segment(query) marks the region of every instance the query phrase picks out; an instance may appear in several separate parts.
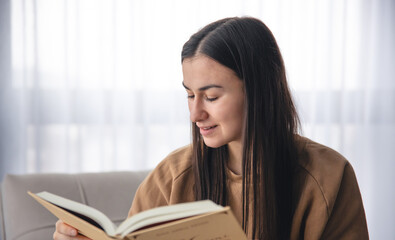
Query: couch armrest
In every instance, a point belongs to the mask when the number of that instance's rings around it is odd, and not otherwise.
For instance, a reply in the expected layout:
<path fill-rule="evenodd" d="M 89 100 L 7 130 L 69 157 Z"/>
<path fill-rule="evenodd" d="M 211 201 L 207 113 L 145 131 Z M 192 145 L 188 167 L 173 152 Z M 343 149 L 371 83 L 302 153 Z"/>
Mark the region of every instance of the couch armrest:
<path fill-rule="evenodd" d="M 147 176 L 148 171 L 140 172 L 118 172 L 96 173 L 74 174 L 39 174 L 17 175 L 6 175 L 1 186 L 0 200 L 2 212 L 0 223 L 3 222 L 2 237 L 3 240 L 20 240 L 51 239 L 55 228 L 56 218 L 27 194 L 27 191 L 37 192 L 46 191 L 89 205 L 101 211 L 109 217 L 113 222 L 118 223 L 122 221 L 126 218 L 136 190 L 140 183 Z"/>

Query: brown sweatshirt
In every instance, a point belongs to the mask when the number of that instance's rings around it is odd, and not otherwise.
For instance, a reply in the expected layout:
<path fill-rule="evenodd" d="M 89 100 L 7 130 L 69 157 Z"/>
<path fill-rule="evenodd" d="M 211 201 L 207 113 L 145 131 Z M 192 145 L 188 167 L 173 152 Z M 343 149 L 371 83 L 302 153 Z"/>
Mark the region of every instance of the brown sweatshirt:
<path fill-rule="evenodd" d="M 354 239 L 363 240 L 369 238 L 363 205 L 357 181 L 353 169 L 349 162 L 336 151 L 305 138 L 298 137 L 298 167 L 295 179 L 295 200 L 294 204 L 295 208 L 292 224 L 290 239 Z M 130 216 L 144 210 L 160 206 L 190 201 L 194 201 L 194 194 L 193 190 L 194 178 L 191 163 L 192 150 L 191 146 L 186 146 L 173 152 L 160 163 L 142 183 L 137 191 L 128 216 Z M 228 177 L 229 205 L 240 223 L 242 220 L 242 176 L 234 174 L 228 169 Z"/>

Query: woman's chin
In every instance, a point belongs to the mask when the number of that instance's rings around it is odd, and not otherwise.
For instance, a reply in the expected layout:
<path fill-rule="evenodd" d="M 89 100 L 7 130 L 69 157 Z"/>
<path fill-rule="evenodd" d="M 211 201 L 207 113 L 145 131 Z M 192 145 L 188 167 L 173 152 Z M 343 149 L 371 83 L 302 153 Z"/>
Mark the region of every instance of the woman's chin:
<path fill-rule="evenodd" d="M 212 141 L 204 139 L 204 141 L 205 145 L 211 148 L 218 148 L 225 145 L 227 143 Z"/>

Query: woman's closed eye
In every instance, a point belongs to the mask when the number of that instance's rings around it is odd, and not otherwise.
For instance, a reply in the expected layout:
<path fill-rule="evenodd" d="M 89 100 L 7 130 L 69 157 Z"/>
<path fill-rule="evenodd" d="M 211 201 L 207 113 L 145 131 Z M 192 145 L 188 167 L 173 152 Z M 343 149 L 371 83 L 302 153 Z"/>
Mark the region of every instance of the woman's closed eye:
<path fill-rule="evenodd" d="M 218 99 L 218 97 L 213 97 L 205 96 L 205 100 L 210 101 L 208 102 L 212 102 Z M 194 99 L 195 97 L 195 95 L 194 95 L 190 94 L 192 95 L 187 95 L 187 98 L 190 99 Z"/>
<path fill-rule="evenodd" d="M 212 102 L 218 99 L 218 97 L 208 97 L 207 95 L 206 99 L 207 101 Z"/>

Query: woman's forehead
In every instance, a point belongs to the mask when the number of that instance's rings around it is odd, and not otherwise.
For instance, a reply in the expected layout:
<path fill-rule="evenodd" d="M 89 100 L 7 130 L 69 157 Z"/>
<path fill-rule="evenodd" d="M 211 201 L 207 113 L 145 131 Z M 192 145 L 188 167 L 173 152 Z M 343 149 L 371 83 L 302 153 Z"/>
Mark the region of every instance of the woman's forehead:
<path fill-rule="evenodd" d="M 183 83 L 186 87 L 191 88 L 200 88 L 200 85 L 214 84 L 219 85 L 225 85 L 230 84 L 234 81 L 231 80 L 240 80 L 237 76 L 233 70 L 219 63 L 211 58 L 204 55 L 199 55 L 194 57 L 190 58 L 184 60 L 182 64 L 183 76 L 184 78 Z"/>

